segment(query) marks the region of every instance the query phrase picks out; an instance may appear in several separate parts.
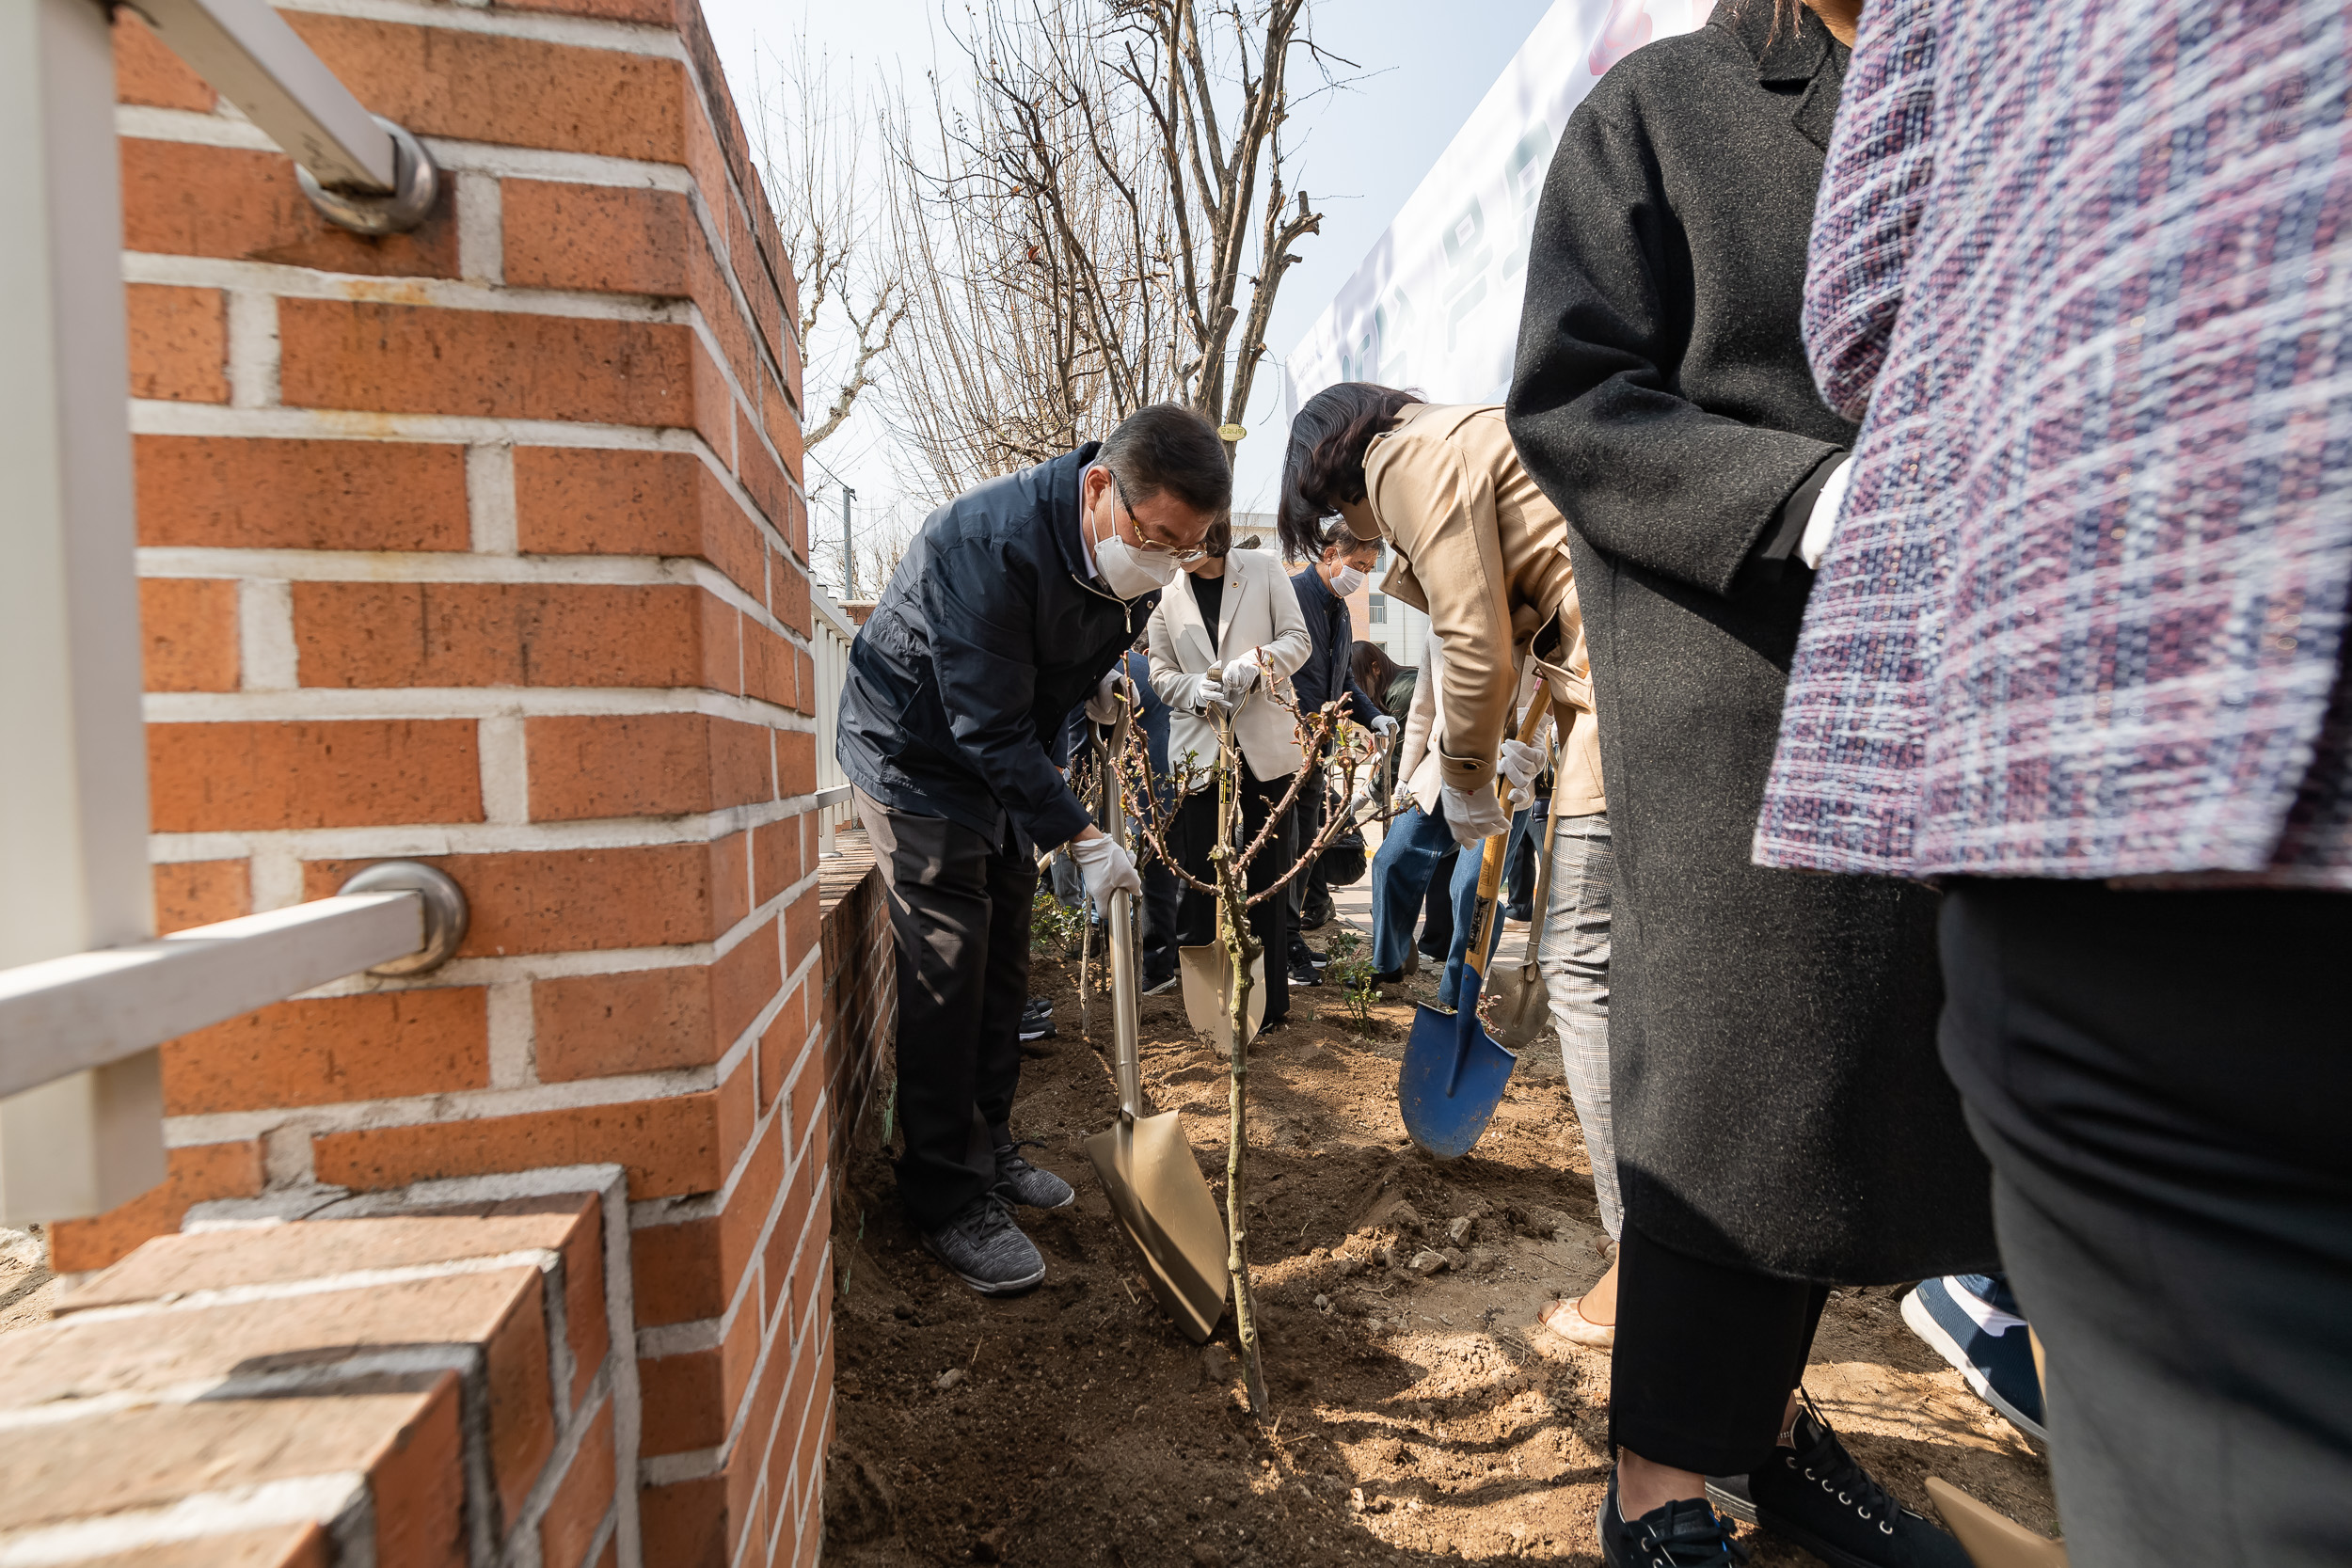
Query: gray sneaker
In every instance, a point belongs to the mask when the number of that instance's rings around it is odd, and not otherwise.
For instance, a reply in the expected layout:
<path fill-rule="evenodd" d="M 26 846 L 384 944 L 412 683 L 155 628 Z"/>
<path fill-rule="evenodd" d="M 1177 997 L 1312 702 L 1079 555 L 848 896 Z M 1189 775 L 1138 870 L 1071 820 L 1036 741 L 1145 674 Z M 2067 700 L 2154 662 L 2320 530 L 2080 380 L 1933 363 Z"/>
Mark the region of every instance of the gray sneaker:
<path fill-rule="evenodd" d="M 977 1291 L 986 1295 L 1014 1294 L 1034 1288 L 1043 1280 L 1047 1268 L 1040 1251 L 1016 1226 L 1005 1203 L 993 1193 L 975 1200 L 941 1229 L 922 1234 L 923 1244 Z"/>
<path fill-rule="evenodd" d="M 1074 1203 L 1074 1190 L 1058 1176 L 1031 1164 L 1017 1152 L 1021 1147 L 1043 1147 L 1028 1141 L 997 1148 L 994 1151 L 997 1178 L 994 1192 L 1009 1203 L 1049 1210 L 1065 1208 Z"/>

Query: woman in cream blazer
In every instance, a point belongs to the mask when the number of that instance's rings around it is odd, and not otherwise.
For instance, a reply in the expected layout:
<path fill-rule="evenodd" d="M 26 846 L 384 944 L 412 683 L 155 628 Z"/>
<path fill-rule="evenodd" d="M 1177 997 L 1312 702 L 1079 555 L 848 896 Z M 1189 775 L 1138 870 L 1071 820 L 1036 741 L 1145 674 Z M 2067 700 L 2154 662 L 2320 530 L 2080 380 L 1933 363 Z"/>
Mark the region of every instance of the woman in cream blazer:
<path fill-rule="evenodd" d="M 1206 881 L 1216 839 L 1216 800 L 1207 771 L 1218 750 L 1213 716 L 1230 710 L 1244 766 L 1241 793 L 1243 844 L 1253 839 L 1302 763 L 1295 721 L 1281 700 L 1290 699 L 1290 674 L 1308 659 L 1312 645 L 1296 597 L 1278 558 L 1267 552 L 1231 549 L 1231 525 L 1219 522 L 1204 543 L 1211 553 L 1163 592 L 1146 630 L 1152 688 L 1169 707 L 1168 769 L 1184 792 L 1168 847 L 1186 872 Z M 1251 909 L 1252 928 L 1268 952 L 1265 1027 L 1287 1016 L 1283 900 L 1272 897 Z M 1186 884 L 1181 891 L 1177 926 L 1180 942 L 1190 945 L 1216 941 L 1214 899 Z M 1295 849 L 1279 832 L 1248 868 L 1247 886 L 1254 894 L 1287 872 Z"/>
<path fill-rule="evenodd" d="M 1358 538 L 1386 538 L 1396 556 L 1382 590 L 1430 615 L 1431 652 L 1402 741 L 1412 807 L 1390 825 L 1375 871 L 1376 927 L 1384 976 L 1400 965 L 1422 879 L 1449 837 L 1465 846 L 1455 869 L 1456 911 L 1473 906 L 1478 841 L 1513 822 L 1496 788 L 1532 780 L 1542 762 L 1505 739 L 1536 678 L 1549 686 L 1560 740 L 1551 809 L 1557 821 L 1541 960 L 1569 1088 L 1586 1139 L 1603 1226 L 1613 1238 L 1621 1232 L 1610 1051 L 1611 842 L 1590 669 L 1565 517 L 1524 468 L 1497 405 L 1429 405 L 1410 392 L 1354 382 L 1324 389 L 1295 418 L 1286 460 L 1280 529 L 1286 542 L 1312 537 L 1333 512 Z M 1614 1268 L 1581 1299 L 1551 1304 L 1542 1320 L 1564 1338 L 1593 1345 L 1614 1338 Z M 1439 1000 L 1450 1004 L 1470 934 L 1457 928 Z"/>

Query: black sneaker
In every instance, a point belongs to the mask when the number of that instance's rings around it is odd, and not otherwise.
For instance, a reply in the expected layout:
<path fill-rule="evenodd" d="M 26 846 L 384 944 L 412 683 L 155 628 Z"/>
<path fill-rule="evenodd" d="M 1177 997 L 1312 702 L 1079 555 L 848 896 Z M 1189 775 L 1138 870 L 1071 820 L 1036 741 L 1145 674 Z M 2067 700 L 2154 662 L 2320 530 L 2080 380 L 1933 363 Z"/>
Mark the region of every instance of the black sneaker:
<path fill-rule="evenodd" d="M 1401 968 L 1397 969 L 1379 971 L 1373 976 L 1375 984 L 1383 985 L 1399 983 L 1405 978 L 1406 971 Z"/>
<path fill-rule="evenodd" d="M 1836 1568 L 1971 1568 L 1972 1560 L 1958 1541 L 1927 1519 L 1897 1502 L 1851 1458 L 1808 1398 L 1803 1397 L 1790 1448 L 1779 1448 L 1771 1464 L 1744 1478 L 1708 1478 L 1708 1497 L 1718 1509 L 1799 1545 Z"/>
<path fill-rule="evenodd" d="M 1059 1177 L 1031 1164 L 1017 1152 L 1021 1147 L 1043 1147 L 1026 1140 L 1021 1143 L 997 1148 L 994 1151 L 997 1178 L 995 1192 L 1008 1203 L 1050 1210 L 1065 1208 L 1074 1203 L 1074 1190 Z"/>
<path fill-rule="evenodd" d="M 1672 1501 L 1630 1522 L 1624 1520 L 1618 1506 L 1617 1479 L 1613 1470 L 1597 1525 L 1602 1557 L 1609 1568 L 1708 1568 L 1711 1565 L 1746 1563 L 1750 1551 L 1734 1538 L 1730 1522 L 1719 1516 L 1705 1500 Z"/>
<path fill-rule="evenodd" d="M 977 1291 L 985 1295 L 1015 1294 L 1033 1288 L 1043 1280 L 1047 1269 L 1041 1254 L 1017 1227 L 1003 1200 L 993 1193 L 976 1199 L 941 1229 L 922 1234 L 923 1244 Z"/>
<path fill-rule="evenodd" d="M 1319 987 L 1322 983 L 1320 972 L 1311 964 L 1294 964 L 1290 970 L 1289 978 L 1291 985 L 1298 987 Z"/>
<path fill-rule="evenodd" d="M 1147 970 L 1141 980 L 1140 991 L 1141 995 L 1157 995 L 1169 990 L 1176 986 L 1180 973 L 1172 967 L 1163 972 Z"/>

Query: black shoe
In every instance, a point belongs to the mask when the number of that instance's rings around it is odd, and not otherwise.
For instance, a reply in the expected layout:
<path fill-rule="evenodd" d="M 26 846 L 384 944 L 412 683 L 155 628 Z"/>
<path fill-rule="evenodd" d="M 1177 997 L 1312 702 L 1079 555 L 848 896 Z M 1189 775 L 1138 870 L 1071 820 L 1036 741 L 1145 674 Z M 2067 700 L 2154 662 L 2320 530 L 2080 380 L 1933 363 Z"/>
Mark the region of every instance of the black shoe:
<path fill-rule="evenodd" d="M 1074 1190 L 1059 1177 L 1031 1164 L 1017 1152 L 1021 1147 L 1044 1147 L 1030 1141 L 995 1148 L 994 1152 L 997 1179 L 994 1190 L 1007 1203 L 1049 1210 L 1065 1208 L 1074 1203 Z"/>
<path fill-rule="evenodd" d="M 1290 983 L 1296 987 L 1318 987 L 1322 984 L 1320 972 L 1310 964 L 1294 964 L 1289 971 Z"/>
<path fill-rule="evenodd" d="M 1719 1516 L 1704 1500 L 1673 1501 L 1629 1523 L 1619 1511 L 1616 1476 L 1613 1471 L 1597 1525 L 1603 1560 L 1609 1568 L 1712 1568 L 1716 1565 L 1746 1563 L 1749 1550 L 1733 1537 L 1730 1522 Z"/>
<path fill-rule="evenodd" d="M 1178 984 L 1179 973 L 1174 967 L 1163 972 L 1146 971 L 1141 980 L 1141 995 L 1157 995 L 1169 990 Z"/>
<path fill-rule="evenodd" d="M 1033 1288 L 1043 1280 L 1047 1269 L 1042 1256 L 1015 1224 L 1003 1201 L 992 1193 L 975 1200 L 940 1229 L 922 1234 L 922 1243 L 975 1291 L 985 1295 L 1014 1294 Z"/>
<path fill-rule="evenodd" d="M 1377 971 L 1373 977 L 1375 985 L 1382 985 L 1398 983 L 1405 977 L 1406 970 L 1400 969 Z"/>
<path fill-rule="evenodd" d="M 1708 1496 L 1716 1507 L 1799 1545 L 1836 1568 L 1971 1568 L 1972 1560 L 1958 1541 L 1921 1515 L 1897 1503 L 1848 1453 L 1808 1398 L 1804 1398 L 1793 1433 L 1794 1448 L 1780 1448 L 1766 1466 L 1744 1478 L 1708 1478 Z"/>
<path fill-rule="evenodd" d="M 1509 904 L 1504 907 L 1504 915 L 1507 921 L 1524 924 L 1532 923 L 1534 911 L 1531 904 Z"/>

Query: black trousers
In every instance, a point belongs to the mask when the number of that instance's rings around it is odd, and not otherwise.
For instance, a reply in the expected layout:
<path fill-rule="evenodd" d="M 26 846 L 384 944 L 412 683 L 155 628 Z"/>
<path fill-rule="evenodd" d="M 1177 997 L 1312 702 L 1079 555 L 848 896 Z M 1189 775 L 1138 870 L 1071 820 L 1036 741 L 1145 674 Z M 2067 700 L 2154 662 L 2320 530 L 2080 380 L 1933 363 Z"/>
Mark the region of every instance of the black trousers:
<path fill-rule="evenodd" d="M 996 841 L 947 819 L 896 811 L 857 791 L 852 799 L 881 866 L 890 904 L 897 971 L 898 1107 L 906 1148 L 897 1166 L 900 1200 L 918 1229 L 935 1230 L 994 1185 L 993 1148 L 1012 1141 L 1009 1122 L 1019 1077 L 1018 1024 L 1026 999 L 1031 909 L 1037 882 L 1036 863 L 1008 822 Z"/>
<path fill-rule="evenodd" d="M 1788 1395 L 1801 1382 L 1829 1287 L 1784 1279 L 1686 1256 L 1644 1236 L 1629 1216 L 1622 1229 L 1610 1411 L 1613 1443 L 1654 1463 L 1708 1475 L 1743 1475 L 1765 1465 L 1782 1430 Z"/>
<path fill-rule="evenodd" d="M 2295 1568 L 2352 1561 L 2352 895 L 2289 891 L 2120 891 L 2101 884 L 2026 879 L 1958 881 L 1947 892 L 1940 927 L 1947 993 L 1940 1047 L 1994 1171 L 1995 1223 L 2010 1280 L 2048 1354 L 2045 1403 L 2059 1510 L 2075 1568 L 2251 1563 Z"/>
<path fill-rule="evenodd" d="M 1318 897 L 1325 906 L 1330 901 L 1327 882 L 1323 879 L 1319 854 L 1314 863 L 1291 881 L 1283 895 L 1285 917 L 1282 943 L 1269 952 L 1283 954 L 1290 964 L 1311 962 L 1314 955 L 1304 935 L 1304 913 Z M 1320 832 L 1326 816 L 1327 784 L 1320 768 L 1311 770 L 1293 805 L 1289 832 L 1295 856 L 1305 852 Z"/>
<path fill-rule="evenodd" d="M 1154 856 L 1140 864 L 1139 874 L 1143 888 L 1138 955 L 1143 974 L 1157 978 L 1173 972 L 1178 963 L 1177 949 L 1179 942 L 1177 925 L 1181 884 L 1171 870 Z"/>
<path fill-rule="evenodd" d="M 1254 938 L 1265 948 L 1265 1023 L 1288 1017 L 1289 987 L 1284 946 L 1289 918 L 1287 895 L 1276 895 L 1250 907 L 1249 923 Z M 1213 787 L 1188 794 L 1178 809 L 1168 838 L 1170 849 L 1187 871 L 1203 880 L 1213 880 L 1210 854 L 1216 843 L 1217 792 Z M 1218 941 L 1214 895 L 1181 883 L 1176 927 L 1181 944 L 1197 945 Z M 1262 783 L 1245 772 L 1239 793 L 1243 819 L 1242 845 L 1251 843 L 1290 784 L 1287 779 Z M 1293 863 L 1293 845 L 1286 825 L 1278 829 L 1246 872 L 1245 888 L 1253 895 L 1279 881 Z"/>

